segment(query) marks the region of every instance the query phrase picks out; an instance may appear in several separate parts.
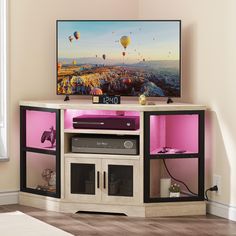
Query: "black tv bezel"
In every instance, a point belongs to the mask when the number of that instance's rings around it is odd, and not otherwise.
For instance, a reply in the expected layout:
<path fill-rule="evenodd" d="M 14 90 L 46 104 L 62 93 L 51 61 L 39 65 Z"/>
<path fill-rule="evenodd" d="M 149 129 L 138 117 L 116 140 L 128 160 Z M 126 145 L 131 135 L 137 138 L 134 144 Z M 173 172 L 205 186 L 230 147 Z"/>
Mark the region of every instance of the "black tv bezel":
<path fill-rule="evenodd" d="M 74 22 L 78 21 L 83 22 L 133 22 L 131 21 L 136 22 L 179 22 L 179 54 L 180 52 L 179 59 L 179 73 L 180 79 L 179 81 L 180 85 L 180 89 L 179 96 L 170 96 L 173 98 L 181 98 L 182 94 L 182 42 L 182 31 L 181 33 L 182 25 L 182 21 L 180 20 L 168 19 L 170 20 L 56 20 L 56 67 L 56 95 L 65 96 L 76 96 L 89 97 L 92 95 L 73 94 L 62 94 L 58 93 L 57 85 L 58 75 L 58 71 L 57 67 L 58 61 L 58 23 L 61 22 Z M 148 96 L 151 98 L 166 98 L 169 96 Z M 127 95 L 122 95 L 121 97 L 136 97 L 138 96 Z"/>

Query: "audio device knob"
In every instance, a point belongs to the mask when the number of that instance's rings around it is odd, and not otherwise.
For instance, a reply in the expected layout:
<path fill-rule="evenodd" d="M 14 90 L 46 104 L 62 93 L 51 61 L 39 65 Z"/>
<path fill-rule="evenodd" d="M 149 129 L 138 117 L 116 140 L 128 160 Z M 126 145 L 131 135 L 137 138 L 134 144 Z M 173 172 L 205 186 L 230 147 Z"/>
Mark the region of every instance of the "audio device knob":
<path fill-rule="evenodd" d="M 124 143 L 124 147 L 128 149 L 129 149 L 133 148 L 133 144 L 134 145 L 132 141 L 128 140 L 127 139 Z"/>

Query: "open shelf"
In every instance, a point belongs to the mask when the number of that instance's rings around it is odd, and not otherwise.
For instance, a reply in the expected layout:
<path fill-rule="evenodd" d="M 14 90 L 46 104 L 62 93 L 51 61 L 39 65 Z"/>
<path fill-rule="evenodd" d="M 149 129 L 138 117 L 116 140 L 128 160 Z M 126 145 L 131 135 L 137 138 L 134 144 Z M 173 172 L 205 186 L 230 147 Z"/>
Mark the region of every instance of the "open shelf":
<path fill-rule="evenodd" d="M 106 134 L 123 135 L 138 135 L 140 134 L 140 130 L 106 130 L 102 129 L 104 130 L 98 129 L 76 129 L 70 128 L 72 129 L 64 129 L 64 133 L 72 133 L 77 134 L 81 133 L 88 134 Z"/>
<path fill-rule="evenodd" d="M 51 149 L 34 148 L 29 147 L 22 148 L 23 151 L 30 152 L 45 154 L 52 155 L 56 155 L 56 150 L 55 148 Z"/>
<path fill-rule="evenodd" d="M 34 152 L 26 151 L 26 167 L 27 165 L 26 174 L 26 180 L 25 189 L 28 192 L 45 195 L 55 196 L 57 194 L 56 185 L 56 156 L 53 156 L 49 154 L 38 153 Z"/>
<path fill-rule="evenodd" d="M 152 155 L 150 156 L 150 160 L 155 159 L 183 159 L 187 158 L 188 159 L 195 158 L 199 158 L 199 155 L 195 153 L 187 153 L 185 154 L 165 154 L 157 155 L 159 154 Z"/>
<path fill-rule="evenodd" d="M 125 159 L 123 160 L 128 159 L 133 159 L 135 160 L 140 158 L 140 155 L 120 155 L 122 154 L 117 155 L 105 154 L 100 154 L 84 153 L 77 153 L 67 152 L 69 153 L 65 153 L 65 158 L 91 158 L 108 159 L 118 159 L 120 160 Z"/>
<path fill-rule="evenodd" d="M 36 110 L 29 109 L 25 111 L 26 125 L 26 141 L 25 146 L 29 148 L 34 148 L 52 151 L 57 149 L 56 148 L 56 114 L 55 112 Z"/>
<path fill-rule="evenodd" d="M 180 155 L 195 154 L 199 154 L 199 138 L 198 134 L 199 130 L 198 118 L 198 114 L 169 114 L 165 115 L 150 115 L 150 155 L 159 155 L 157 156 L 166 155 Z"/>
<path fill-rule="evenodd" d="M 79 110 L 68 109 L 64 110 L 64 124 L 65 130 L 73 130 L 73 118 L 80 116 L 95 116 L 93 117 L 107 116 L 116 118 L 119 117 L 127 117 L 134 116 L 139 118 L 139 122 L 138 126 L 136 130 L 131 130 L 132 131 L 130 132 L 139 130 L 140 120 L 140 113 L 136 111 L 126 111 L 106 110 Z M 129 130 L 122 130 L 116 129 L 118 130 L 113 130 L 119 132 L 121 131 L 128 132 Z M 110 131 L 109 129 L 105 129 L 105 128 L 102 130 L 106 131 Z M 91 130 L 86 128 L 85 128 L 82 130 Z"/>
<path fill-rule="evenodd" d="M 162 201 L 175 201 L 173 200 L 195 199 L 199 198 L 198 179 L 198 157 L 193 159 L 169 159 L 165 160 L 151 159 L 150 162 L 150 173 L 149 171 L 150 184 L 149 197 L 151 201 L 159 200 Z M 180 185 L 180 197 L 170 197 L 169 189 L 170 185 L 175 183 Z M 181 183 L 176 180 L 183 181 L 195 195 L 188 191 L 186 187 Z M 169 175 L 168 171 L 169 171 L 174 178 Z"/>

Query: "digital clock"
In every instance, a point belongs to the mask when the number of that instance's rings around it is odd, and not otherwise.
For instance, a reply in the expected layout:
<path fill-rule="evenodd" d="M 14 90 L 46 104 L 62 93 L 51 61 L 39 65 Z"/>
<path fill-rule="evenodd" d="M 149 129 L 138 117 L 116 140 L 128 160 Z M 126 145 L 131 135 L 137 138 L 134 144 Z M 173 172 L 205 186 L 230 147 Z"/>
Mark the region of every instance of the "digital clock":
<path fill-rule="evenodd" d="M 93 94 L 92 99 L 93 104 L 120 104 L 120 96 L 118 95 L 94 95 Z"/>

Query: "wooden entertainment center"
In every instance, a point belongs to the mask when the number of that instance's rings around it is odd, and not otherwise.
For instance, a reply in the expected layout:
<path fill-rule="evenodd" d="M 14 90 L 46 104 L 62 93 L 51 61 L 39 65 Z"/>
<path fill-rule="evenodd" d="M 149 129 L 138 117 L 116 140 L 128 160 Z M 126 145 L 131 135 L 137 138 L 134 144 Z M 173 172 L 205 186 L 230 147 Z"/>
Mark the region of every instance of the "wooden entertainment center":
<path fill-rule="evenodd" d="M 87 101 L 73 100 L 65 102 L 57 100 L 53 101 L 20 101 L 20 133 L 21 140 L 20 144 L 21 188 L 19 200 L 20 204 L 54 211 L 75 213 L 80 211 L 97 212 L 123 213 L 129 216 L 151 217 L 158 216 L 205 215 L 206 207 L 204 200 L 204 114 L 206 107 L 202 105 L 158 102 L 153 105 L 140 105 L 136 103 L 126 103 L 110 105 L 106 104 L 93 104 Z M 138 138 L 139 144 L 138 155 L 113 154 L 77 153 L 71 151 L 71 138 L 80 134 L 101 135 L 105 137 L 109 135 L 119 137 L 128 136 Z M 73 117 L 84 115 L 135 116 L 139 117 L 139 129 L 131 130 L 89 129 L 74 129 L 72 122 Z M 179 197 L 171 197 L 163 194 L 164 180 L 179 184 L 181 189 Z M 44 130 L 49 136 L 48 140 L 55 138 L 55 143 L 40 139 Z M 188 191 L 184 185 L 175 180 L 179 180 L 186 184 L 192 193 Z"/>

